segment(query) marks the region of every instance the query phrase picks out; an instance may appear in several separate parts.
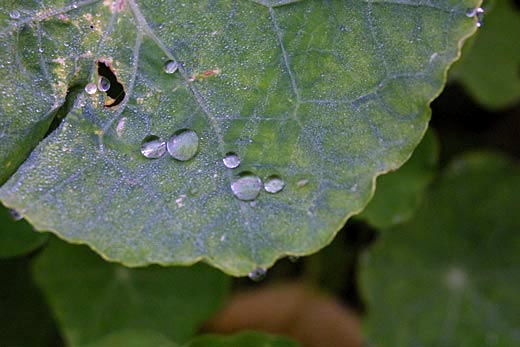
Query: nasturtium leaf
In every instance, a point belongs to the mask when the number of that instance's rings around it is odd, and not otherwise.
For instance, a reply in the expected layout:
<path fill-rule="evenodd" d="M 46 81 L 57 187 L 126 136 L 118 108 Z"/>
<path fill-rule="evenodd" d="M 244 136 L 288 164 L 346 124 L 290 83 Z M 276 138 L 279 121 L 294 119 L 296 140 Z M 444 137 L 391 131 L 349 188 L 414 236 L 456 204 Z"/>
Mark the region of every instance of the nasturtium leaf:
<path fill-rule="evenodd" d="M 208 335 L 197 337 L 182 347 L 296 347 L 300 345 L 288 338 L 275 336 L 263 333 L 255 332 L 244 332 L 239 334 L 228 336 Z"/>
<path fill-rule="evenodd" d="M 0 205 L 0 258 L 6 258 L 26 254 L 40 247 L 47 239 L 49 235 L 35 232 L 32 226 L 24 220 L 18 220 L 17 213 L 16 211 L 11 211 Z"/>
<path fill-rule="evenodd" d="M 520 33 L 520 11 L 515 8 L 512 0 L 488 1 L 483 24 L 477 35 L 472 38 L 471 43 L 464 48 L 461 60 L 453 69 L 453 76 L 458 79 L 473 98 L 482 105 L 490 109 L 498 109 L 508 107 L 520 101 L 520 41 L 518 33 Z"/>
<path fill-rule="evenodd" d="M 348 217 L 362 210 L 372 194 L 375 176 L 397 168 L 407 159 L 424 134 L 430 115 L 429 104 L 444 86 L 447 68 L 457 57 L 464 40 L 476 30 L 477 19 L 466 16 L 469 9 L 478 7 L 481 0 L 438 0 L 230 1 L 165 1 L 150 3 L 133 0 L 107 1 L 86 0 L 68 3 L 49 1 L 2 2 L 0 58 L 3 79 L 0 97 L 2 135 L 0 145 L 2 174 L 8 177 L 37 139 L 42 140 L 0 190 L 0 198 L 7 206 L 18 209 L 38 230 L 49 230 L 74 243 L 87 243 L 106 258 L 132 266 L 148 264 L 190 264 L 202 259 L 232 275 L 245 275 L 257 268 L 266 268 L 284 254 L 303 255 L 315 252 L 329 243 Z M 198 137 L 178 146 L 195 156 L 187 161 L 176 160 L 167 153 L 154 160 L 141 154 L 141 142 L 151 134 L 171 143 L 171 135 L 183 129 L 194 131 Z M 230 187 L 245 172 L 262 179 L 276 174 L 286 185 L 275 195 L 248 183 L 238 186 L 249 194 L 237 194 Z M 221 161 L 228 152 L 237 152 L 242 162 L 237 169 L 229 169 Z M 40 125 L 56 112 L 48 137 L 41 139 Z M 94 90 L 102 76 L 110 81 L 107 93 Z M 172 73 L 170 61 L 178 62 L 178 71 Z M 19 16 L 9 16 L 15 10 Z"/>
<path fill-rule="evenodd" d="M 177 345 L 160 333 L 148 330 L 125 330 L 112 333 L 92 343 L 80 347 L 158 347 L 176 347 Z"/>
<path fill-rule="evenodd" d="M 229 278 L 220 272 L 202 264 L 191 267 L 162 268 L 154 265 L 144 269 L 131 269 L 106 262 L 84 246 L 70 245 L 54 238 L 49 246 L 35 262 L 34 275 L 37 283 L 42 289 L 62 329 L 67 342 L 73 346 L 91 343 L 102 337 L 118 330 L 149 329 L 163 334 L 176 342 L 184 342 L 192 336 L 201 323 L 210 317 L 220 306 L 229 289 Z"/>
<path fill-rule="evenodd" d="M 357 218 L 365 220 L 373 226 L 380 229 L 384 229 L 396 224 L 403 223 L 412 217 L 418 207 L 424 193 L 427 187 L 431 182 L 435 176 L 437 169 L 437 164 L 439 148 L 436 136 L 431 129 L 426 134 L 422 141 L 415 150 L 411 158 L 398 170 L 379 177 L 377 180 L 377 187 L 375 195 L 363 212 Z"/>
<path fill-rule="evenodd" d="M 368 293 L 370 308 L 367 323 L 367 338 L 379 346 L 432 346 L 436 345 L 466 347 L 481 345 L 503 347 L 520 345 L 518 322 L 520 282 L 520 242 L 518 208 L 520 204 L 520 165 L 498 155 L 478 153 L 464 156 L 456 160 L 432 187 L 415 217 L 406 224 L 387 230 L 368 255 L 361 271 L 363 284 Z"/>

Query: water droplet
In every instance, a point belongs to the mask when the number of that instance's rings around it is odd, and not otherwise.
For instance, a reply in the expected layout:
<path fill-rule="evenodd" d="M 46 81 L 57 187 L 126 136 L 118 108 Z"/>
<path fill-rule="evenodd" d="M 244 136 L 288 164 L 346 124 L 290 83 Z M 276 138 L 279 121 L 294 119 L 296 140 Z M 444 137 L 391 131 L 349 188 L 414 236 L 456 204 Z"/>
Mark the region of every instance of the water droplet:
<path fill-rule="evenodd" d="M 249 273 L 248 276 L 250 279 L 256 282 L 260 281 L 265 278 L 267 271 L 265 268 L 256 268 L 256 269 Z"/>
<path fill-rule="evenodd" d="M 223 162 L 226 167 L 232 169 L 236 168 L 240 165 L 241 161 L 239 155 L 233 152 L 228 152 L 223 159 Z"/>
<path fill-rule="evenodd" d="M 170 60 L 164 64 L 164 69 L 165 73 L 170 74 L 172 74 L 177 71 L 178 67 L 178 63 L 176 61 Z"/>
<path fill-rule="evenodd" d="M 253 200 L 257 197 L 259 193 L 262 188 L 262 183 L 261 179 L 257 176 L 249 172 L 244 172 L 240 174 L 238 179 L 234 181 L 231 185 L 231 189 L 234 195 L 239 199 L 244 201 L 248 201 Z"/>
<path fill-rule="evenodd" d="M 141 152 L 146 158 L 155 159 L 162 157 L 166 151 L 166 146 L 165 142 L 158 137 L 154 135 L 149 135 L 143 139 L 141 146 Z"/>
<path fill-rule="evenodd" d="M 9 209 L 9 212 L 13 220 L 18 221 L 24 218 L 22 216 L 17 210 L 13 209 Z"/>
<path fill-rule="evenodd" d="M 107 92 L 110 88 L 110 81 L 106 78 L 104 77 L 100 77 L 99 79 L 97 88 L 102 92 Z"/>
<path fill-rule="evenodd" d="M 266 192 L 273 193 L 277 193 L 281 191 L 284 187 L 285 186 L 285 182 L 280 177 L 276 175 L 273 175 L 268 177 L 265 181 L 264 185 L 264 189 Z"/>
<path fill-rule="evenodd" d="M 85 92 L 91 95 L 96 93 L 97 89 L 97 87 L 95 83 L 88 83 L 85 87 Z"/>
<path fill-rule="evenodd" d="M 471 18 L 476 17 L 477 19 L 477 24 L 476 22 L 477 27 L 481 27 L 482 25 L 484 14 L 484 9 L 479 7 L 479 8 L 474 9 L 470 9 L 466 12 L 466 16 Z"/>
<path fill-rule="evenodd" d="M 11 14 L 9 14 L 11 19 L 19 19 L 20 17 L 20 12 L 16 10 L 14 10 L 9 13 Z"/>
<path fill-rule="evenodd" d="M 290 262 L 295 263 L 299 260 L 300 257 L 296 256 L 289 256 L 288 258 Z"/>
<path fill-rule="evenodd" d="M 166 145 L 168 152 L 172 157 L 180 161 L 187 161 L 193 158 L 196 154 L 198 150 L 199 138 L 195 131 L 188 129 L 181 129 L 175 133 L 167 142 Z"/>

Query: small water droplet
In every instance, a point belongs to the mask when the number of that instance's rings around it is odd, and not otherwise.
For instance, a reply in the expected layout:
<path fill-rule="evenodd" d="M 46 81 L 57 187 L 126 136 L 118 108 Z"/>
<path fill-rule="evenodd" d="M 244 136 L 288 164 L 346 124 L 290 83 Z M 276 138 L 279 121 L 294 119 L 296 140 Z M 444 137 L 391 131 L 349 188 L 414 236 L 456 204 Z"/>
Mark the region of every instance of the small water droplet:
<path fill-rule="evenodd" d="M 95 83 L 88 83 L 85 87 L 85 92 L 91 95 L 96 93 L 97 91 L 97 87 Z"/>
<path fill-rule="evenodd" d="M 471 18 L 476 17 L 477 19 L 477 24 L 476 22 L 477 27 L 481 27 L 482 25 L 483 20 L 484 16 L 484 9 L 479 7 L 480 8 L 470 9 L 466 12 L 466 16 Z"/>
<path fill-rule="evenodd" d="M 97 87 L 99 91 L 103 92 L 107 92 L 110 88 L 110 81 L 106 78 L 102 76 L 102 77 L 99 78 L 98 85 Z"/>
<path fill-rule="evenodd" d="M 188 129 L 182 129 L 178 131 L 167 141 L 166 146 L 169 154 L 175 159 L 182 161 L 187 161 L 193 158 L 196 154 L 198 150 L 199 138 L 195 131 Z"/>
<path fill-rule="evenodd" d="M 256 282 L 260 281 L 265 278 L 267 271 L 265 268 L 256 268 L 256 269 L 249 273 L 248 276 L 250 279 Z"/>
<path fill-rule="evenodd" d="M 9 15 L 11 19 L 19 19 L 20 17 L 20 12 L 16 10 L 12 10 L 14 11 L 11 11 Z"/>
<path fill-rule="evenodd" d="M 262 183 L 261 179 L 257 176 L 249 172 L 244 172 L 240 174 L 238 179 L 234 181 L 231 185 L 231 189 L 234 195 L 239 199 L 245 201 L 249 201 L 253 200 L 257 197 L 259 193 L 262 188 Z"/>
<path fill-rule="evenodd" d="M 289 256 L 288 258 L 290 262 L 295 263 L 301 258 L 297 256 Z"/>
<path fill-rule="evenodd" d="M 24 218 L 22 216 L 17 210 L 13 209 L 9 209 L 9 212 L 13 220 L 18 221 Z"/>
<path fill-rule="evenodd" d="M 149 135 L 143 139 L 141 146 L 141 152 L 146 158 L 155 159 L 162 157 L 166 151 L 166 146 L 165 142 L 161 140 L 158 136 L 153 135 Z"/>
<path fill-rule="evenodd" d="M 164 72 L 168 74 L 172 74 L 177 71 L 178 67 L 178 63 L 176 61 L 170 60 L 164 64 Z"/>
<path fill-rule="evenodd" d="M 239 155 L 233 152 L 228 152 L 223 159 L 223 162 L 226 167 L 232 169 L 236 168 L 240 165 L 241 161 Z"/>
<path fill-rule="evenodd" d="M 285 184 L 284 180 L 278 176 L 277 175 L 273 175 L 268 177 L 265 181 L 264 185 L 264 189 L 266 192 L 274 194 L 279 192 L 284 188 Z"/>

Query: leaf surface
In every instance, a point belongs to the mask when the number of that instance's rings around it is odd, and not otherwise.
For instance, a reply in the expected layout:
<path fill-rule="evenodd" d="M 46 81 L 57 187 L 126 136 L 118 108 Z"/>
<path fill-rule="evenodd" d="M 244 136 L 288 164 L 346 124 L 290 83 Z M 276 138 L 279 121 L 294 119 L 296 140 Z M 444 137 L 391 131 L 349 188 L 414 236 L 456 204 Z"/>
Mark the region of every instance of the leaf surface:
<path fill-rule="evenodd" d="M 232 275 L 244 275 L 258 268 L 268 268 L 280 256 L 311 254 L 329 243 L 348 217 L 362 210 L 372 195 L 375 176 L 397 168 L 407 159 L 424 134 L 430 115 L 428 104 L 442 90 L 448 66 L 456 59 L 463 41 L 476 30 L 476 19 L 466 17 L 467 9 L 478 7 L 480 0 L 318 1 L 201 1 L 184 3 L 171 0 L 150 4 L 136 0 L 56 2 L 7 2 L 0 5 L 1 21 L 0 72 L 4 77 L 0 98 L 2 134 L 0 148 L 3 179 L 10 178 L 0 190 L 0 198 L 7 206 L 18 209 L 38 230 L 49 230 L 74 243 L 86 243 L 105 257 L 132 266 L 148 264 L 190 264 L 202 259 Z M 182 128 L 193 130 L 199 137 L 197 154 L 189 161 L 177 161 L 167 154 L 159 159 L 147 159 L 140 153 L 141 142 L 151 134 L 165 140 Z M 232 185 L 246 171 L 265 181 L 274 174 L 286 183 L 282 191 L 274 195 L 262 190 L 254 201 L 241 201 L 234 196 Z M 222 162 L 227 152 L 236 152 L 242 160 L 238 169 L 228 169 Z M 110 79 L 110 89 L 105 93 L 91 88 L 102 76 Z M 180 64 L 178 72 L 167 74 L 162 68 L 169 59 Z M 249 180 L 246 189 L 259 189 L 258 180 Z"/>
<path fill-rule="evenodd" d="M 183 342 L 191 337 L 202 322 L 210 317 L 220 306 L 229 289 L 229 278 L 218 271 L 202 264 L 187 268 L 162 268 L 158 266 L 151 266 L 145 269 L 129 269 L 119 265 L 108 263 L 83 246 L 74 246 L 53 238 L 49 246 L 35 263 L 34 274 L 36 282 L 42 289 L 60 325 L 69 345 L 76 346 L 91 343 L 117 330 L 148 329 L 158 332 L 177 342 Z"/>
<path fill-rule="evenodd" d="M 371 306 L 367 324 L 367 337 L 378 345 L 413 346 L 422 345 L 429 346 L 438 345 L 467 347 L 485 344 L 500 347 L 519 345 L 518 323 L 520 280 L 518 265 L 520 261 L 520 219 L 517 212 L 520 204 L 520 165 L 498 155 L 478 153 L 461 157 L 452 164 L 428 193 L 421 208 L 410 222 L 387 230 L 366 258 L 362 269 L 363 283 L 368 292 Z"/>

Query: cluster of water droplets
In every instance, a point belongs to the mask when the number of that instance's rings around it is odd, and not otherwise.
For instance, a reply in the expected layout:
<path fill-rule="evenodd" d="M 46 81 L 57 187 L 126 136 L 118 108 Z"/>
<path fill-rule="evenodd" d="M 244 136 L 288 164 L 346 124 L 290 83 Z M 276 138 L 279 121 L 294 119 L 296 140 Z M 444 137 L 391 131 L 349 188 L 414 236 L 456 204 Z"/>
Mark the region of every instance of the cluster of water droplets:
<path fill-rule="evenodd" d="M 272 175 L 266 178 L 264 183 L 261 178 L 249 171 L 244 171 L 239 173 L 236 179 L 231 184 L 231 189 L 236 198 L 243 201 L 251 201 L 257 198 L 262 188 L 267 192 L 273 194 L 280 192 L 284 188 L 285 184 L 282 178 L 276 175 Z M 235 169 L 239 167 L 241 162 L 240 156 L 234 152 L 229 152 L 223 157 L 223 162 L 226 167 L 230 169 Z"/>
<path fill-rule="evenodd" d="M 195 157 L 198 151 L 199 143 L 199 138 L 196 132 L 190 129 L 180 129 L 173 134 L 169 139 L 165 141 L 154 135 L 149 135 L 144 138 L 141 144 L 141 152 L 144 157 L 151 159 L 157 159 L 163 157 L 167 152 L 170 156 L 179 161 L 187 161 Z"/>
<path fill-rule="evenodd" d="M 479 7 L 480 8 L 477 8 L 471 9 L 466 12 L 466 16 L 470 18 L 474 18 L 474 16 L 477 20 L 477 24 L 476 22 L 477 27 L 481 27 L 483 22 L 484 14 L 484 9 Z"/>
<path fill-rule="evenodd" d="M 95 94 L 98 90 L 101 92 L 106 92 L 110 89 L 111 85 L 109 80 L 105 77 L 101 76 L 100 78 L 99 76 L 98 83 L 92 83 L 92 82 L 87 84 L 84 89 L 87 94 L 91 95 Z"/>

